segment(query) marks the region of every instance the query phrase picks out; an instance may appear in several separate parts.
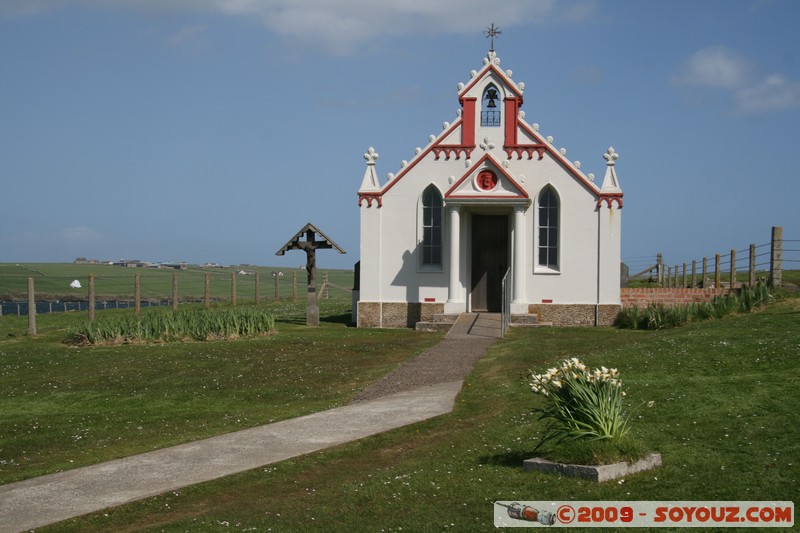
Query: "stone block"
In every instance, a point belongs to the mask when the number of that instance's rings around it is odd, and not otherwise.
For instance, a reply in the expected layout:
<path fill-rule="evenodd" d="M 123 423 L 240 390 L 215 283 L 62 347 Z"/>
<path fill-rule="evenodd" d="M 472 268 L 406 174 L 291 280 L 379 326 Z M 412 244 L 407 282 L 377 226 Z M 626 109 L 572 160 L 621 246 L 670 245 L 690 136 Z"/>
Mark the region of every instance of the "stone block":
<path fill-rule="evenodd" d="M 616 479 L 639 472 L 656 468 L 662 464 L 661 455 L 657 453 L 653 453 L 634 463 L 623 462 L 606 465 L 579 465 L 556 463 L 540 458 L 533 458 L 523 461 L 523 468 L 528 471 L 538 471 L 558 474 L 571 477 L 578 477 L 601 482 Z"/>

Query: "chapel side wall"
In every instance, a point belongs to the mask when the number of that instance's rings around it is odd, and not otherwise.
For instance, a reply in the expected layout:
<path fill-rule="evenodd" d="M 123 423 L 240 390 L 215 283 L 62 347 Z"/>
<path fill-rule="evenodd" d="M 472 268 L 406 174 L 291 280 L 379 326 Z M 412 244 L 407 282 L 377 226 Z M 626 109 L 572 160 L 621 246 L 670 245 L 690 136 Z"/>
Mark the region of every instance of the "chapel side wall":
<path fill-rule="evenodd" d="M 621 253 L 621 224 L 622 212 L 614 201 L 610 207 L 604 202 L 598 209 L 598 219 L 600 227 L 601 248 L 600 253 L 600 304 L 620 304 L 620 288 L 621 284 L 620 275 Z"/>
<path fill-rule="evenodd" d="M 370 207 L 367 201 L 363 201 L 360 207 L 360 292 L 359 297 L 360 301 L 379 301 L 381 296 L 381 274 L 382 270 L 381 259 L 382 238 L 381 231 L 382 212 L 375 201 Z"/>
<path fill-rule="evenodd" d="M 418 246 L 419 202 L 423 190 L 433 182 L 443 194 L 448 189 L 437 181 L 446 182 L 446 178 L 434 178 L 433 169 L 426 161 L 421 161 L 417 168 L 413 169 L 385 195 L 382 209 L 382 234 L 381 265 L 386 272 L 381 289 L 382 302 L 406 302 L 417 303 L 432 299 L 440 304 L 447 300 L 448 276 L 448 223 L 445 210 L 443 210 L 443 268 L 439 271 L 426 271 L 421 268 L 420 250 Z"/>
<path fill-rule="evenodd" d="M 597 253 L 598 225 L 595 194 L 575 182 L 574 178 L 557 162 L 548 154 L 541 162 L 534 157 L 531 161 L 512 162 L 511 170 L 526 176 L 525 188 L 532 200 L 532 204 L 525 213 L 528 234 L 526 256 L 526 299 L 532 304 L 548 300 L 558 304 L 595 304 L 597 300 Z M 556 272 L 538 266 L 538 198 L 541 191 L 547 185 L 553 186 L 558 196 L 560 209 L 559 226 L 559 268 Z"/>

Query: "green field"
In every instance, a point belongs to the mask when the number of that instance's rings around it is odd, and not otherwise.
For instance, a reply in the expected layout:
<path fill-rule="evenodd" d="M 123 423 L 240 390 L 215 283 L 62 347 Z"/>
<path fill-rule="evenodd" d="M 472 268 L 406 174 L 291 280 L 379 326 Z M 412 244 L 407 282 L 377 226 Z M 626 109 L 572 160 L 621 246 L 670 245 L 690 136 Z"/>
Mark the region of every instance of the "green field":
<path fill-rule="evenodd" d="M 165 300 L 171 298 L 173 273 L 177 275 L 179 301 L 200 301 L 204 295 L 204 280 L 206 272 L 210 274 L 210 293 L 213 300 L 230 300 L 232 293 L 232 274 L 242 270 L 256 272 L 260 275 L 259 293 L 260 299 L 275 299 L 275 285 L 273 272 L 283 272 L 283 276 L 279 278 L 279 295 L 281 299 L 294 298 L 295 279 L 299 298 L 305 298 L 307 279 L 306 269 L 253 266 L 225 267 L 205 269 L 194 266 L 179 271 L 147 268 L 130 268 L 108 265 L 91 265 L 64 263 L 0 263 L 0 300 L 26 300 L 28 278 L 34 278 L 37 300 L 86 300 L 89 274 L 94 274 L 96 300 L 132 299 L 134 295 L 135 275 L 140 274 L 141 294 L 142 299 Z M 321 287 L 324 273 L 329 275 L 331 296 L 348 294 L 353 285 L 353 271 L 319 269 L 317 273 L 317 286 Z M 255 301 L 255 276 L 236 274 L 236 301 Z M 69 284 L 76 279 L 81 282 L 82 288 L 73 290 Z"/>
<path fill-rule="evenodd" d="M 800 377 L 800 297 L 786 297 L 765 309 L 663 331 L 569 328 L 513 329 L 493 346 L 466 380 L 452 413 L 370 438 L 54 525 L 41 531 L 487 531 L 492 529 L 492 502 L 499 500 L 598 500 L 796 500 L 800 486 Z M 350 301 L 343 297 L 323 303 L 321 328 L 302 326 L 303 303 L 267 303 L 278 317 L 277 333 L 267 338 L 222 342 L 71 348 L 60 343 L 65 327 L 82 316 L 72 313 L 41 316 L 39 337 L 27 338 L 25 317 L 3 317 L 0 330 L 0 479 L 7 482 L 345 404 L 367 385 L 442 337 L 405 330 L 373 330 L 345 327 Z M 541 371 L 572 355 L 591 365 L 619 368 L 631 407 L 637 406 L 631 432 L 650 449 L 661 453 L 665 464 L 656 470 L 601 484 L 522 470 L 521 461 L 530 456 L 544 428 L 533 412 L 543 401 L 532 393 L 524 378 L 528 369 Z"/>

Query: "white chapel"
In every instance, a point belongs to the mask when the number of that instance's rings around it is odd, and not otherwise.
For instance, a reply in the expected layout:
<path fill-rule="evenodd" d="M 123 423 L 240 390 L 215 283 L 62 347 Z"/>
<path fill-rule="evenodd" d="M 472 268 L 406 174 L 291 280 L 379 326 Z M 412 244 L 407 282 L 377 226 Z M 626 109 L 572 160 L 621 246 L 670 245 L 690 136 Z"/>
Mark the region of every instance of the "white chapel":
<path fill-rule="evenodd" d="M 610 325 L 620 307 L 620 253 L 622 194 L 614 168 L 618 155 L 612 147 L 605 154 L 605 175 L 599 185 L 593 174 L 584 174 L 579 161 L 572 161 L 541 132 L 537 123 L 529 124 L 522 110 L 524 83 L 512 81 L 512 71 L 500 69 L 500 57 L 491 49 L 480 70 L 471 72 L 469 81 L 458 84 L 459 114 L 452 123 L 445 122 L 439 136 L 430 135 L 426 147 L 416 149 L 414 157 L 382 183 L 376 170 L 378 154 L 372 147 L 365 153 L 366 169 L 358 194 L 360 214 L 360 263 L 353 316 L 358 327 L 413 327 L 418 321 L 431 320 L 435 314 L 458 314 L 468 312 L 500 312 L 505 298 L 512 315 L 537 315 L 539 320 L 559 325 Z"/>

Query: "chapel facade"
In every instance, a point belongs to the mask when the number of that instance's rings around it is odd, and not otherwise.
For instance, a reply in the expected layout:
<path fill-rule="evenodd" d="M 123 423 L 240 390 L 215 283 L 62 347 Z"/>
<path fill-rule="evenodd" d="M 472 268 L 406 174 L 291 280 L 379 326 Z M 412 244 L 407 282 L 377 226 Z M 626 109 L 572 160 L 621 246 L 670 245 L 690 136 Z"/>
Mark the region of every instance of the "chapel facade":
<path fill-rule="evenodd" d="M 615 171 L 616 153 L 612 147 L 605 154 L 605 175 L 601 185 L 582 171 L 580 162 L 566 159 L 566 150 L 554 147 L 552 138 L 541 135 L 538 124 L 528 124 L 522 111 L 524 84 L 512 80 L 512 71 L 502 70 L 496 52 L 490 50 L 480 70 L 470 72 L 470 81 L 458 84 L 459 116 L 451 123 L 445 122 L 439 136 L 431 135 L 425 148 L 417 148 L 414 157 L 381 184 L 376 171 L 377 152 L 371 147 L 364 155 L 367 165 L 358 195 L 360 214 L 360 270 L 358 290 L 354 292 L 354 316 L 358 327 L 411 327 L 440 313 L 500 312 L 505 277 L 512 315 L 537 315 L 539 320 L 560 325 L 610 325 L 620 307 L 620 253 L 622 194 Z"/>

